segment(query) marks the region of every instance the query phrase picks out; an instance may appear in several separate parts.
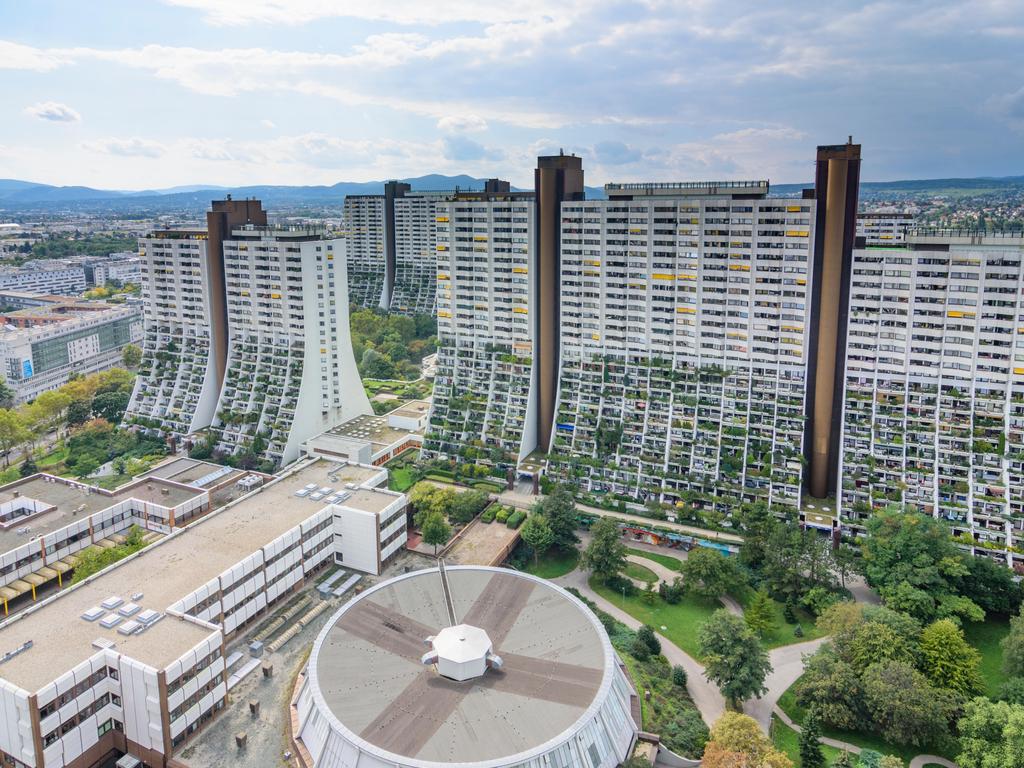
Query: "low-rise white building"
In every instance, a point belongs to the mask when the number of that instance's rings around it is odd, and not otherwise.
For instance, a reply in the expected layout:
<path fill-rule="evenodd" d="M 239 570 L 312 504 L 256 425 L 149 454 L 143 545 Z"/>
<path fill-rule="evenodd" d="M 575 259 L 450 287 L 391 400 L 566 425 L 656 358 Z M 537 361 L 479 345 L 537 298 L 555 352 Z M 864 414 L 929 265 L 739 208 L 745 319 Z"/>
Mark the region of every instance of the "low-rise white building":
<path fill-rule="evenodd" d="M 0 290 L 26 291 L 47 294 L 78 295 L 86 289 L 85 267 L 69 265 L 57 260 L 33 260 L 19 267 L 7 267 L 0 269 Z"/>
<path fill-rule="evenodd" d="M 322 567 L 333 562 L 375 573 L 405 544 L 405 496 L 379 488 L 388 478 L 385 469 L 311 459 L 181 529 L 150 519 L 152 510 L 172 509 L 153 499 L 123 499 L 98 512 L 125 527 L 133 523 L 167 535 L 157 542 L 108 569 L 54 595 L 0 625 L 0 722 L 0 763 L 51 768 L 57 766 L 87 767 L 128 753 L 149 766 L 164 768 L 190 737 L 226 705 L 230 684 L 225 644 L 277 602 L 288 597 Z M 208 500 L 210 493 L 183 483 L 147 477 L 140 487 L 176 488 L 173 510 Z M 64 530 L 78 526 L 79 538 L 93 535 L 94 514 L 32 542 L 44 563 L 51 549 L 50 537 L 64 541 Z M 31 490 L 46 505 L 47 483 Z M 40 520 L 61 508 L 52 504 L 36 513 Z"/>

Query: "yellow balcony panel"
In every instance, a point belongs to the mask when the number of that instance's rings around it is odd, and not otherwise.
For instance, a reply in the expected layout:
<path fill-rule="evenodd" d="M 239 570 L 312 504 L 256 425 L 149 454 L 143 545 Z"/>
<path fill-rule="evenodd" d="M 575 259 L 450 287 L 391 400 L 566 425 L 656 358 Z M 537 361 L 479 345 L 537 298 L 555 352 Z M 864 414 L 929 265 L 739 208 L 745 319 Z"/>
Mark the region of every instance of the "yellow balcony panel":
<path fill-rule="evenodd" d="M 798 285 L 806 285 L 807 281 L 803 278 L 797 278 L 796 283 Z"/>
<path fill-rule="evenodd" d="M 691 314 L 696 314 L 696 309 L 691 307 L 678 307 L 677 310 L 678 313 Z"/>
<path fill-rule="evenodd" d="M 787 212 L 800 212 L 801 210 L 801 206 L 797 205 L 790 205 L 792 206 L 787 206 Z"/>
<path fill-rule="evenodd" d="M 674 280 L 676 275 L 671 274 L 659 273 L 655 273 L 652 275 L 653 279 L 664 280 Z"/>
<path fill-rule="evenodd" d="M 446 281 L 450 280 L 450 276 L 447 274 L 442 273 L 437 275 L 437 280 L 440 281 Z"/>
<path fill-rule="evenodd" d="M 601 264 L 600 260 L 584 260 L 584 265 L 599 267 Z"/>
<path fill-rule="evenodd" d="M 438 316 L 440 317 L 449 318 L 451 317 L 451 313 L 447 311 L 441 310 L 438 311 Z"/>
<path fill-rule="evenodd" d="M 436 250 L 444 252 L 444 251 L 448 251 L 448 246 L 440 244 L 436 246 Z"/>
<path fill-rule="evenodd" d="M 515 273 L 523 274 L 527 274 L 529 270 L 528 269 L 527 267 L 513 267 L 512 271 Z"/>
<path fill-rule="evenodd" d="M 693 274 L 683 273 L 676 276 L 678 280 L 686 280 L 693 281 L 697 279 L 697 275 Z"/>
<path fill-rule="evenodd" d="M 583 273 L 584 276 L 593 277 L 600 277 L 601 272 L 590 270 L 584 270 Z"/>
<path fill-rule="evenodd" d="M 1024 375 L 1024 368 L 1018 367 L 1014 369 L 1014 374 L 1017 375 Z"/>
<path fill-rule="evenodd" d="M 600 339 L 600 334 L 596 333 L 592 333 L 591 336 L 592 340 L 599 341 Z"/>
<path fill-rule="evenodd" d="M 525 307 L 516 307 L 512 310 L 517 314 L 528 314 L 528 309 Z"/>
<path fill-rule="evenodd" d="M 786 236 L 791 237 L 809 237 L 809 231 L 803 230 L 786 230 Z"/>
<path fill-rule="evenodd" d="M 743 264 L 730 264 L 729 267 L 730 270 L 739 271 L 749 271 L 751 266 Z"/>
<path fill-rule="evenodd" d="M 435 219 L 436 222 L 441 223 L 445 223 L 449 222 L 449 217 L 445 216 L 437 216 Z"/>

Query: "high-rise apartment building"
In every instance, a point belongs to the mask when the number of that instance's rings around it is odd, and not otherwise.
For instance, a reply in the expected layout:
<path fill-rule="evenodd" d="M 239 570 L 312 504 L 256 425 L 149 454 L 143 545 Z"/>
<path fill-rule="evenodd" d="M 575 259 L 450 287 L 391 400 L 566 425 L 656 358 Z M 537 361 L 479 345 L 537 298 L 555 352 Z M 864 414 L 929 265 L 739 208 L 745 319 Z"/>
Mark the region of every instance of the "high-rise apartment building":
<path fill-rule="evenodd" d="M 741 502 L 766 502 L 779 512 L 799 513 L 803 493 L 825 498 L 836 493 L 839 429 L 833 415 L 842 402 L 846 289 L 854 240 L 860 147 L 853 144 L 819 147 L 816 188 L 794 198 L 769 198 L 768 182 L 607 184 L 607 200 L 584 201 L 582 160 L 563 155 L 539 159 L 531 212 L 497 201 L 484 204 L 450 203 L 439 223 L 439 368 L 433 413 L 424 448 L 425 456 L 491 463 L 499 474 L 518 463 L 521 474 L 535 474 L 544 462 L 522 460 L 536 450 L 547 455 L 546 472 L 572 481 L 581 491 L 636 501 L 649 499 L 728 512 Z M 525 240 L 509 254 L 499 247 L 502 234 Z"/>
<path fill-rule="evenodd" d="M 348 250 L 347 273 L 350 303 L 362 307 L 386 307 L 386 263 L 385 244 L 388 238 L 385 214 L 385 198 L 381 195 L 347 195 L 344 200 L 343 215 L 344 229 Z"/>
<path fill-rule="evenodd" d="M 205 231 L 158 231 L 139 242 L 145 260 L 143 290 L 147 326 L 143 365 L 125 420 L 179 439 L 210 426 L 218 447 L 231 452 L 245 451 L 274 463 L 294 461 L 302 441 L 351 417 L 372 411 L 357 375 L 349 336 L 345 241 L 328 239 L 321 228 L 270 228 L 258 201 L 215 201 Z"/>
<path fill-rule="evenodd" d="M 508 193 L 475 200 L 452 200 L 434 203 L 436 226 L 438 332 L 441 342 L 437 360 L 431 429 L 423 450 L 430 455 L 515 464 L 536 446 L 534 342 L 537 334 L 531 311 L 537 305 L 536 277 L 532 270 L 536 213 L 531 193 Z"/>
<path fill-rule="evenodd" d="M 550 466 L 553 473 L 572 479 L 585 491 L 674 502 L 684 500 L 729 509 L 742 499 L 795 507 L 799 506 L 807 363 L 806 340 L 809 315 L 809 269 L 814 230 L 815 200 L 767 198 L 768 182 L 717 182 L 685 184 L 606 184 L 607 200 L 561 204 L 561 375 Z"/>
<path fill-rule="evenodd" d="M 953 535 L 973 551 L 1019 567 L 1024 566 L 1024 314 L 1024 238 L 1019 234 L 911 229 L 902 247 L 859 247 L 853 254 L 842 439 L 841 523 L 846 530 L 859 533 L 873 510 L 900 502 L 948 521 Z"/>
<path fill-rule="evenodd" d="M 220 447 L 228 451 L 251 450 L 258 458 L 286 464 L 297 458 L 303 441 L 357 415 L 371 412 L 355 366 L 350 340 L 344 239 L 326 239 L 323 227 L 247 227 L 233 228 L 223 246 L 229 342 L 226 375 L 212 429 Z"/>
<path fill-rule="evenodd" d="M 866 245 L 894 245 L 903 243 L 907 229 L 913 226 L 917 215 L 909 211 L 898 211 L 887 208 L 882 210 L 862 212 L 857 215 L 857 236 L 865 238 Z"/>
<path fill-rule="evenodd" d="M 437 268 L 437 205 L 455 199 L 472 199 L 485 200 L 492 196 L 511 193 L 509 182 L 498 179 L 487 179 L 482 190 L 412 191 L 409 184 L 395 181 L 386 182 L 383 195 L 355 195 L 346 197 L 343 216 L 350 254 L 348 271 L 352 303 L 365 307 L 379 307 L 398 314 L 434 314 L 437 308 L 435 287 Z"/>

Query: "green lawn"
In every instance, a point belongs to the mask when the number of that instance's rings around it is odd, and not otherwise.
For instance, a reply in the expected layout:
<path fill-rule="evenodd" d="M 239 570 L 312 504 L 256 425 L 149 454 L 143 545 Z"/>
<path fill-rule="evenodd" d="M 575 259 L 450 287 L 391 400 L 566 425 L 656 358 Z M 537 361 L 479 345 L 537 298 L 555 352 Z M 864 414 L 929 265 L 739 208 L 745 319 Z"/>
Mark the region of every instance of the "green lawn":
<path fill-rule="evenodd" d="M 415 483 L 415 477 L 412 469 L 408 467 L 399 467 L 389 471 L 389 489 L 399 492 L 404 492 L 410 489 Z"/>
<path fill-rule="evenodd" d="M 608 588 L 598 578 L 590 577 L 589 586 L 602 597 L 617 607 L 624 610 L 640 622 L 651 625 L 673 643 L 697 659 L 701 659 L 697 639 L 698 629 L 714 612 L 722 607 L 718 601 L 707 601 L 694 596 L 686 596 L 679 604 L 669 605 L 656 595 L 653 605 L 647 605 L 640 595 L 623 599 L 623 595 Z"/>
<path fill-rule="evenodd" d="M 63 464 L 66 459 L 68 454 L 68 450 L 66 446 L 62 446 L 35 460 L 37 467 L 42 471 L 51 471 L 56 465 L 60 465 L 63 470 Z"/>
<path fill-rule="evenodd" d="M 639 581 L 648 583 L 657 582 L 658 580 L 657 574 L 645 566 L 631 562 L 627 562 L 626 566 L 622 573 L 627 577 Z"/>
<path fill-rule="evenodd" d="M 982 657 L 980 671 L 985 684 L 987 696 L 994 698 L 998 695 L 999 689 L 1005 678 L 1002 672 L 1002 654 L 1000 642 L 1009 632 L 1009 622 L 1003 617 L 992 617 L 983 622 L 965 623 L 964 631 L 967 641 L 979 651 Z"/>
<path fill-rule="evenodd" d="M 801 764 L 799 752 L 799 734 L 784 723 L 774 714 L 771 721 L 771 733 L 772 741 L 776 748 L 785 753 L 793 762 L 796 767 Z M 827 764 L 831 764 L 834 759 L 840 754 L 840 750 L 823 744 L 822 749 Z"/>
<path fill-rule="evenodd" d="M 575 569 L 578 563 L 579 553 L 576 548 L 566 551 L 552 549 L 539 558 L 536 566 L 531 558 L 525 569 L 527 573 L 547 579 L 554 579 L 569 573 Z"/>
<path fill-rule="evenodd" d="M 660 554 L 638 549 L 631 548 L 627 548 L 627 554 L 644 558 L 660 564 L 669 569 L 675 571 L 681 571 L 682 561 L 678 558 L 672 556 Z"/>
<path fill-rule="evenodd" d="M 885 755 L 896 755 L 908 764 L 914 756 L 924 753 L 935 754 L 953 759 L 956 754 L 949 754 L 938 745 L 932 745 L 923 747 L 899 746 L 889 743 L 876 734 L 840 730 L 822 725 L 822 736 L 844 741 L 865 749 L 870 749 Z M 778 705 L 795 723 L 801 724 L 807 711 L 797 703 L 795 691 L 800 682 L 799 678 L 779 699 Z"/>
<path fill-rule="evenodd" d="M 131 480 L 133 476 L 126 474 L 114 474 L 93 478 L 89 478 L 84 481 L 108 490 L 113 490 Z"/>
<path fill-rule="evenodd" d="M 784 617 L 784 605 L 778 601 L 773 601 L 776 630 L 762 639 L 764 646 L 769 649 L 791 644 L 804 642 L 822 637 L 825 634 L 816 627 L 815 617 L 803 609 L 798 607 L 794 613 L 803 632 L 803 637 L 796 637 L 794 634 L 797 624 L 786 624 Z M 754 596 L 754 590 L 748 589 L 735 597 L 744 608 Z"/>

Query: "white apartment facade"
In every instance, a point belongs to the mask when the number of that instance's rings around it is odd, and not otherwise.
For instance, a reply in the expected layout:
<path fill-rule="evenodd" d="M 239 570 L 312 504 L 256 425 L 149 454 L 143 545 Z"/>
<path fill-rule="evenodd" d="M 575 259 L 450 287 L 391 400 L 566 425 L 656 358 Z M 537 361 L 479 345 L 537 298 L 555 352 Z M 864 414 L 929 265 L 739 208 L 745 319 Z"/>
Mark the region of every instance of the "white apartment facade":
<path fill-rule="evenodd" d="M 985 233 L 920 229 L 908 231 L 904 247 L 868 247 L 854 250 L 847 353 L 843 430 L 841 511 L 844 530 L 859 534 L 872 511 L 893 503 L 903 503 L 947 521 L 954 537 L 966 548 L 1020 569 L 1024 567 L 1024 260 L 1024 238 L 1018 233 Z"/>
<path fill-rule="evenodd" d="M 92 265 L 93 279 L 93 285 L 103 286 L 110 282 L 114 282 L 122 284 L 140 284 L 142 277 L 142 260 L 136 256 L 120 259 L 111 259 L 97 262 Z"/>
<path fill-rule="evenodd" d="M 607 185 L 608 200 L 561 203 L 561 360 L 558 405 L 549 460 L 550 471 L 575 483 L 582 492 L 641 501 L 649 499 L 728 512 L 739 502 L 764 501 L 780 512 L 800 505 L 807 360 L 805 350 L 810 307 L 809 287 L 814 235 L 815 200 L 767 198 L 768 182 L 715 182 L 711 183 Z"/>
<path fill-rule="evenodd" d="M 531 270 L 535 231 L 535 206 L 531 195 L 513 194 L 486 200 L 452 200 L 435 203 L 437 269 L 436 274 L 439 347 L 430 424 L 422 452 L 429 457 L 478 461 L 493 465 L 518 462 L 536 446 L 537 397 L 533 356 L 535 325 L 532 315 L 537 301 L 535 280 Z"/>
<path fill-rule="evenodd" d="M 39 260 L 29 262 L 20 267 L 9 267 L 0 269 L 0 290 L 23 291 L 44 294 L 73 295 L 81 294 L 87 287 L 84 266 L 70 266 L 56 260 Z"/>
<path fill-rule="evenodd" d="M 386 282 L 387 264 L 386 247 L 387 237 L 385 197 L 379 195 L 347 195 L 344 200 L 343 211 L 343 226 L 348 249 L 347 262 L 347 273 L 350 303 L 360 307 L 386 307 L 387 286 Z"/>
<path fill-rule="evenodd" d="M 34 400 L 42 392 L 60 388 L 73 373 L 88 374 L 121 365 L 124 346 L 129 343 L 140 344 L 144 336 L 142 311 L 138 307 L 110 305 L 102 308 L 85 304 L 83 311 L 74 311 L 74 304 L 66 315 L 54 315 L 54 321 L 26 327 L 7 325 L 0 330 L 0 363 L 4 378 L 14 391 L 16 404 Z"/>
<path fill-rule="evenodd" d="M 256 618 L 289 596 L 318 570 L 334 561 L 373 573 L 404 544 L 405 496 L 378 487 L 386 482 L 387 470 L 321 461 L 304 462 L 280 477 L 79 584 L 64 590 L 0 625 L 0 643 L 6 654 L 0 670 L 0 762 L 8 766 L 85 768 L 126 753 L 155 768 L 164 768 L 185 743 L 225 706 L 233 683 L 226 645 Z M 306 491 L 307 480 L 318 486 L 328 483 L 353 489 L 320 502 Z"/>
<path fill-rule="evenodd" d="M 390 312 L 411 315 L 436 313 L 437 235 L 437 205 L 452 197 L 452 193 L 408 193 L 394 200 L 395 240 L 395 275 L 390 307 Z"/>
<path fill-rule="evenodd" d="M 372 412 L 356 368 L 350 339 L 345 239 L 328 239 L 320 227 L 267 228 L 250 226 L 233 230 L 223 245 L 229 338 L 227 369 L 212 429 L 220 447 L 231 452 L 251 449 L 258 458 L 285 465 L 298 457 L 304 441 L 350 418 Z"/>
<path fill-rule="evenodd" d="M 220 377 L 213 355 L 214 318 L 212 289 L 215 267 L 209 258 L 207 233 L 203 230 L 167 230 L 154 232 L 138 241 L 143 261 L 142 293 L 145 323 L 144 355 L 133 394 L 124 421 L 180 438 L 208 425 L 213 421 L 220 388 Z"/>
<path fill-rule="evenodd" d="M 865 238 L 867 246 L 884 245 L 896 245 L 904 242 L 906 230 L 913 226 L 916 216 L 914 212 L 885 209 L 883 210 L 862 212 L 857 215 L 857 235 Z"/>

